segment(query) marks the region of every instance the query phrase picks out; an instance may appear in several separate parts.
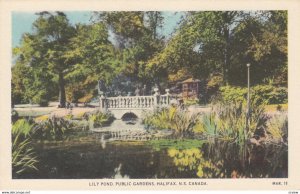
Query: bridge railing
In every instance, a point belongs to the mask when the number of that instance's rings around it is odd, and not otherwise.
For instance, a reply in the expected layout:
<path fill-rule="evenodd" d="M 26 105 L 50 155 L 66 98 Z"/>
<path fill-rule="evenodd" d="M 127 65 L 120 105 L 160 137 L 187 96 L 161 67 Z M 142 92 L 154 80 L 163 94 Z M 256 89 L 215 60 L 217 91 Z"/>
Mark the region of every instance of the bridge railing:
<path fill-rule="evenodd" d="M 113 109 L 122 108 L 152 108 L 155 104 L 155 97 L 153 96 L 122 96 L 118 97 L 114 97 L 106 98 L 106 102 L 107 108 L 115 108 Z"/>
<path fill-rule="evenodd" d="M 154 89 L 155 93 L 153 96 L 127 96 L 109 97 L 107 98 L 103 96 L 100 97 L 100 109 L 122 109 L 141 108 L 145 108 L 162 107 L 169 106 L 172 97 L 169 93 L 169 89 L 166 89 L 166 94 L 162 95 L 160 95 L 157 88 Z"/>
<path fill-rule="evenodd" d="M 161 95 L 159 98 L 159 105 L 162 106 L 168 106 L 170 103 L 170 96 L 168 95 Z"/>

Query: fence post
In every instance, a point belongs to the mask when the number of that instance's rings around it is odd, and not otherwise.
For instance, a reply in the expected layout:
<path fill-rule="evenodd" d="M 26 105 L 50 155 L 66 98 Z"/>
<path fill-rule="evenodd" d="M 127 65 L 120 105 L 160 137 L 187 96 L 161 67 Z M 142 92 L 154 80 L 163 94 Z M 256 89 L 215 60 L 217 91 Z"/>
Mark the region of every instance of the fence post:
<path fill-rule="evenodd" d="M 170 92 L 169 94 L 170 89 L 165 89 L 166 95 L 166 102 L 168 106 L 170 103 Z"/>
<path fill-rule="evenodd" d="M 158 88 L 154 88 L 154 93 L 155 91 L 154 96 L 154 106 L 156 109 L 159 105 L 160 101 L 159 97 L 160 99 L 159 91 L 158 93 L 159 89 Z"/>
<path fill-rule="evenodd" d="M 107 107 L 106 106 L 106 99 L 104 95 L 102 94 L 100 97 L 99 101 L 100 109 L 101 112 L 105 112 Z"/>

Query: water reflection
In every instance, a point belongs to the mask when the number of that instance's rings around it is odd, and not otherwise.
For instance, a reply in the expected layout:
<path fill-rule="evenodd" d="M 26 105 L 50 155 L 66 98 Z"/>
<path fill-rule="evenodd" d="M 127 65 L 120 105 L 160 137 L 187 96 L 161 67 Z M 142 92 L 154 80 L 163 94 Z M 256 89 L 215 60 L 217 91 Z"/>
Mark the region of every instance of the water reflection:
<path fill-rule="evenodd" d="M 140 119 L 136 119 L 135 121 L 129 124 L 125 121 L 121 120 L 115 120 L 111 125 L 99 128 L 93 128 L 92 131 L 97 132 L 103 132 L 108 131 L 112 132 L 125 131 L 144 131 L 144 127 Z M 128 122 L 132 120 L 127 120 Z"/>
<path fill-rule="evenodd" d="M 63 179 L 106 178 L 129 179 L 152 178 L 227 178 L 250 177 L 287 177 L 287 152 L 284 147 L 280 148 L 268 147 L 249 147 L 248 155 L 249 161 L 244 168 L 240 161 L 238 146 L 227 142 L 215 141 L 215 144 L 206 143 L 198 148 L 193 147 L 184 149 L 168 147 L 163 147 L 159 150 L 154 149 L 145 142 L 137 141 L 107 141 L 105 133 L 86 132 L 82 134 L 74 134 L 74 137 L 67 141 L 59 142 L 36 143 L 36 149 L 40 162 L 38 167 L 39 171 L 25 174 L 18 176 L 14 175 L 13 178 L 25 178 L 44 179 L 48 178 Z"/>
<path fill-rule="evenodd" d="M 176 166 L 177 166 L 179 171 L 193 171 L 198 177 L 203 178 L 209 178 L 222 177 L 223 175 L 224 174 L 220 174 L 220 171 L 218 166 L 214 165 L 211 161 L 204 158 L 203 155 L 202 151 L 198 148 L 194 148 L 182 150 L 178 150 L 173 148 L 169 149 L 168 150 L 168 155 L 172 158 L 175 165 Z M 223 164 L 218 164 L 221 165 Z"/>
<path fill-rule="evenodd" d="M 104 148 L 98 137 L 95 137 L 95 134 L 87 134 L 88 137 L 82 138 L 68 142 L 42 144 L 40 143 L 36 145 L 37 154 L 39 157 L 40 162 L 38 166 L 39 171 L 37 171 L 19 176 L 14 176 L 14 178 L 35 178 L 39 179 L 50 178 L 60 179 L 81 178 L 79 179 L 88 178 L 151 178 L 156 177 L 163 178 L 168 177 L 169 173 L 164 171 L 169 171 L 172 167 L 172 166 L 165 151 L 160 152 L 154 151 L 146 145 L 138 145 L 124 144 L 124 142 L 106 142 Z"/>
<path fill-rule="evenodd" d="M 126 175 L 122 175 L 121 172 L 122 164 L 120 163 L 118 167 L 114 169 L 115 174 L 114 175 L 112 178 L 117 179 L 129 179 L 129 176 L 125 174 Z"/>
<path fill-rule="evenodd" d="M 101 139 L 100 140 L 102 149 L 105 149 L 106 145 L 106 141 L 104 137 L 105 137 L 105 134 L 101 134 Z"/>

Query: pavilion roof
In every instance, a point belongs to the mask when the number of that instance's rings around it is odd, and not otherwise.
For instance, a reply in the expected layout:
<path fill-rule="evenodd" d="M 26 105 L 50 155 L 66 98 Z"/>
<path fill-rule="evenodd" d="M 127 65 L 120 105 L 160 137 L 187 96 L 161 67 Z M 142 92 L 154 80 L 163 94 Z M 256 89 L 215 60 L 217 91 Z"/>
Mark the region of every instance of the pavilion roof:
<path fill-rule="evenodd" d="M 198 79 L 188 78 L 190 79 L 185 80 L 182 82 L 180 83 L 189 83 L 200 82 L 200 80 Z"/>

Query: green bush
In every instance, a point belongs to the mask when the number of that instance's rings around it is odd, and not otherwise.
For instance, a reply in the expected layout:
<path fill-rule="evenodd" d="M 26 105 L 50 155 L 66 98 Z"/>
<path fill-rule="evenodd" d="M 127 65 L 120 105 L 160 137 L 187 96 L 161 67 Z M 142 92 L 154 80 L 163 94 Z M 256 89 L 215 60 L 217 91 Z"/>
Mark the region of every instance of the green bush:
<path fill-rule="evenodd" d="M 279 115 L 276 115 L 271 118 L 267 124 L 267 126 L 266 130 L 268 134 L 268 141 L 270 141 L 273 143 L 279 144 L 282 143 L 287 143 L 288 131 L 288 119 L 287 115 L 283 114 Z"/>
<path fill-rule="evenodd" d="M 106 113 L 99 111 L 96 112 L 88 115 L 88 120 L 93 123 L 93 126 L 96 127 L 102 127 L 108 125 L 110 125 L 115 119 L 115 118 L 112 113 L 108 112 L 104 112 Z"/>
<path fill-rule="evenodd" d="M 237 102 L 233 101 L 229 103 L 227 102 L 219 102 L 219 104 L 215 104 L 211 113 L 203 116 L 201 123 L 202 127 L 202 138 L 207 139 L 211 148 L 215 148 L 214 154 L 222 155 L 225 151 L 231 156 L 228 158 L 234 158 L 240 161 L 246 161 L 249 150 L 248 144 L 252 138 L 258 134 L 257 132 L 265 128 L 267 124 L 268 118 L 264 113 L 264 105 L 256 97 L 251 102 L 252 111 L 250 117 L 250 124 L 249 129 L 246 123 L 246 119 L 247 105 L 246 101 Z"/>
<path fill-rule="evenodd" d="M 32 99 L 32 102 L 38 104 L 42 107 L 44 107 L 48 106 L 49 102 L 49 94 L 46 94 L 48 93 L 44 90 L 39 91 Z"/>
<path fill-rule="evenodd" d="M 251 122 L 246 134 L 244 134 L 244 130 L 246 127 L 247 104 L 246 101 L 238 102 L 232 101 L 231 103 L 227 103 L 221 102 L 213 107 L 213 110 L 210 116 L 210 120 L 214 120 L 216 131 L 218 137 L 221 137 L 227 139 L 234 139 L 240 141 L 244 139 L 248 139 L 252 137 L 258 128 L 266 126 L 267 118 L 268 118 L 264 113 L 265 109 L 264 108 L 265 104 L 261 103 L 259 98 L 254 98 L 250 104 L 251 109 L 250 120 Z"/>
<path fill-rule="evenodd" d="M 251 96 L 251 100 L 255 100 L 253 99 L 256 98 L 256 101 L 261 103 L 261 104 L 265 103 L 270 104 L 280 104 L 287 103 L 287 88 L 283 87 L 277 87 L 270 85 L 258 85 L 251 88 L 250 92 Z M 244 101 L 247 97 L 247 88 L 237 87 L 227 86 L 223 86 L 225 87 L 220 87 L 220 98 L 217 100 L 222 100 L 222 101 L 230 103 L 232 101 L 240 102 Z"/>
<path fill-rule="evenodd" d="M 35 125 L 35 132 L 33 137 L 36 139 L 43 140 L 62 140 L 65 138 L 65 134 L 68 132 L 69 132 L 74 128 L 74 124 L 73 124 L 66 119 L 53 116 L 51 117 L 49 117 L 44 120 L 40 120 L 40 122 L 37 122 L 37 125 Z"/>
<path fill-rule="evenodd" d="M 222 86 L 223 82 L 223 76 L 218 74 L 214 74 L 216 75 L 212 75 L 208 80 L 208 82 L 206 88 L 207 95 L 208 99 L 212 100 L 215 96 L 215 94 L 220 90 L 218 89 Z"/>
<path fill-rule="evenodd" d="M 184 100 L 184 105 L 187 106 L 194 105 L 198 105 L 199 104 L 199 100 L 197 99 L 193 99 L 195 100 Z"/>
<path fill-rule="evenodd" d="M 170 129 L 174 130 L 174 136 L 182 138 L 189 137 L 193 136 L 194 132 L 194 128 L 196 125 L 199 119 L 199 115 L 197 114 L 187 114 L 189 113 L 183 111 L 176 107 L 171 107 L 169 108 L 165 108 L 158 110 L 153 113 L 152 113 L 145 115 L 142 121 L 145 126 L 149 128 L 152 128 L 160 130 L 161 129 Z"/>

